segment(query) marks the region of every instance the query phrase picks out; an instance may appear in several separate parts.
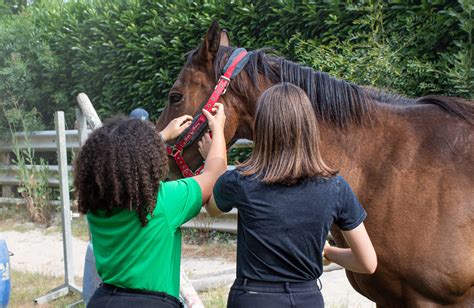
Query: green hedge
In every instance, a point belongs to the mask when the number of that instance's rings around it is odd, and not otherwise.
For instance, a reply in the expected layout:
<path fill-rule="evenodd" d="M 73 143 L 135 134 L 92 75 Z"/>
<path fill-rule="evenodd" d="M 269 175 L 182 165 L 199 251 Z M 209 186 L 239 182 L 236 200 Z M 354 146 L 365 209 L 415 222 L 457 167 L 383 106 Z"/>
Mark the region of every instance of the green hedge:
<path fill-rule="evenodd" d="M 431 93 L 473 97 L 472 38 L 474 8 L 470 0 L 458 1 L 423 1 L 418 5 L 411 5 L 404 1 L 381 2 L 323 1 L 235 1 L 93 0 L 61 1 L 44 0 L 35 2 L 18 14 L 3 14 L 0 18 L 0 93 L 5 93 L 0 100 L 15 99 L 27 110 L 37 108 L 47 126 L 51 126 L 53 111 L 60 109 L 65 110 L 69 116 L 73 117 L 74 97 L 78 92 L 87 92 L 102 117 L 118 113 L 126 113 L 137 106 L 144 106 L 156 117 L 156 110 L 165 104 L 168 91 L 183 64 L 183 55 L 198 44 L 212 20 L 219 20 L 222 26 L 230 29 L 232 44 L 249 48 L 272 47 L 288 58 L 308 64 L 315 68 L 358 83 L 391 89 L 409 96 L 417 96 Z"/>

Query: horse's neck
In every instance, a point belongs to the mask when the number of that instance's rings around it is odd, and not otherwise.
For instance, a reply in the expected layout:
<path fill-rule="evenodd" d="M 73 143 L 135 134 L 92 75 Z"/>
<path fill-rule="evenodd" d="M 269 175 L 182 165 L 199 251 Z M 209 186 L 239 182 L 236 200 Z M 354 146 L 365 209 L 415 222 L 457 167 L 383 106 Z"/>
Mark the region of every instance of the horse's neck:
<path fill-rule="evenodd" d="M 397 126 L 403 125 L 397 112 L 394 112 L 390 107 L 378 106 L 375 111 L 377 115 L 371 122 L 363 125 L 357 124 L 352 124 L 344 129 L 337 128 L 332 124 L 320 122 L 322 156 L 329 166 L 339 170 L 341 175 L 349 179 L 352 187 L 356 190 L 367 184 L 365 181 L 367 174 L 371 172 L 378 172 L 377 166 L 382 163 L 384 153 L 386 150 L 394 147 L 393 138 L 405 138 L 406 136 L 404 131 Z"/>
<path fill-rule="evenodd" d="M 372 133 L 368 130 L 364 130 L 363 128 L 350 128 L 343 130 L 336 128 L 331 125 L 320 124 L 321 142 L 321 147 L 323 160 L 332 168 L 338 169 L 343 176 L 351 175 L 352 178 L 360 178 L 360 174 L 362 162 L 365 143 L 359 138 L 362 136 L 366 136 Z"/>

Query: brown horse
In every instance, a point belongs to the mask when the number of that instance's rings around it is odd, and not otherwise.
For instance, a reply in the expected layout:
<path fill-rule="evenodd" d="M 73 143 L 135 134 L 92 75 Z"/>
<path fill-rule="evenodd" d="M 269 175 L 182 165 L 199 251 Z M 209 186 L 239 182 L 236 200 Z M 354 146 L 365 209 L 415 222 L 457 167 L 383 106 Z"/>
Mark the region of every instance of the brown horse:
<path fill-rule="evenodd" d="M 231 83 L 227 92 L 220 100 L 226 107 L 227 120 L 225 134 L 229 146 L 239 138 L 252 139 L 252 128 L 257 98 L 266 89 L 277 82 L 286 81 L 298 85 L 306 91 L 312 102 L 321 127 L 323 157 L 330 166 L 337 168 L 348 181 L 368 213 L 366 227 L 378 255 L 379 265 L 374 275 L 357 274 L 347 271 L 349 282 L 359 292 L 383 307 L 474 306 L 474 102 L 444 97 L 428 96 L 413 100 L 356 85 L 333 78 L 326 74 L 256 50 L 243 70 Z M 196 114 L 213 89 L 225 63 L 233 49 L 228 46 L 228 38 L 220 30 L 216 22 L 209 29 L 204 40 L 197 49 L 188 54 L 187 60 L 169 94 L 169 102 L 156 125 L 161 128 L 173 118 L 185 114 Z M 202 162 L 195 143 L 184 151 L 184 158 L 193 169 Z M 335 227 L 332 231 L 338 246 L 347 246 L 340 232 Z M 176 177 L 180 174 L 174 161 L 170 160 L 170 171 Z"/>

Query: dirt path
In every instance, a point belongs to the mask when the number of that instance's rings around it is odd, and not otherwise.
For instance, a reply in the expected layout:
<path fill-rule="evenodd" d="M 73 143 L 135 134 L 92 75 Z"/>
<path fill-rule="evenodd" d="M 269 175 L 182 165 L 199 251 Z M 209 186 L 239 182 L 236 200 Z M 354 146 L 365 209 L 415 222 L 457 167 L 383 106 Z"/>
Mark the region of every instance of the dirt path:
<path fill-rule="evenodd" d="M 47 234 L 40 230 L 35 230 L 26 232 L 9 231 L 0 233 L 0 238 L 5 239 L 9 250 L 15 254 L 10 259 L 12 270 L 33 272 L 56 276 L 60 276 L 64 275 L 64 266 L 62 236 L 59 233 Z M 74 268 L 74 274 L 79 277 L 83 277 L 84 259 L 87 246 L 86 242 L 73 238 Z"/>
<path fill-rule="evenodd" d="M 0 239 L 5 239 L 9 250 L 15 254 L 11 258 L 11 268 L 20 271 L 34 272 L 57 276 L 62 276 L 64 272 L 62 237 L 59 233 L 46 234 L 41 229 L 24 232 L 10 231 L 0 232 Z M 342 269 L 324 273 L 321 279 L 323 287 L 322 291 L 327 307 L 375 307 L 374 303 L 355 292 L 349 284 Z M 218 258 L 207 259 L 194 257 L 190 258 L 184 257 L 182 265 L 189 277 L 202 287 L 214 287 L 212 277 L 217 274 L 225 276 L 230 283 L 235 276 L 235 263 L 223 258 Z M 87 247 L 87 242 L 73 237 L 74 269 L 75 276 L 83 278 L 84 260 Z"/>

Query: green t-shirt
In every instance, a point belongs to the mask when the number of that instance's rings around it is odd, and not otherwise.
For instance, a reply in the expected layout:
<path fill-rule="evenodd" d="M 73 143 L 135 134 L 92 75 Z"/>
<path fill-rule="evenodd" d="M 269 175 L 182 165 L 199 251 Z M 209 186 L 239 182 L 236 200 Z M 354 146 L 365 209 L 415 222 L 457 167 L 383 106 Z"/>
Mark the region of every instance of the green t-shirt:
<path fill-rule="evenodd" d="M 198 214 L 202 205 L 202 194 L 199 184 L 191 178 L 168 182 L 161 182 L 153 218 L 148 214 L 149 224 L 143 228 L 136 212 L 123 209 L 118 210 L 110 216 L 105 215 L 105 211 L 89 212 L 87 216 L 91 233 L 97 271 L 103 282 L 120 287 L 165 292 L 179 299 L 181 244 L 181 235 L 180 226 Z"/>

